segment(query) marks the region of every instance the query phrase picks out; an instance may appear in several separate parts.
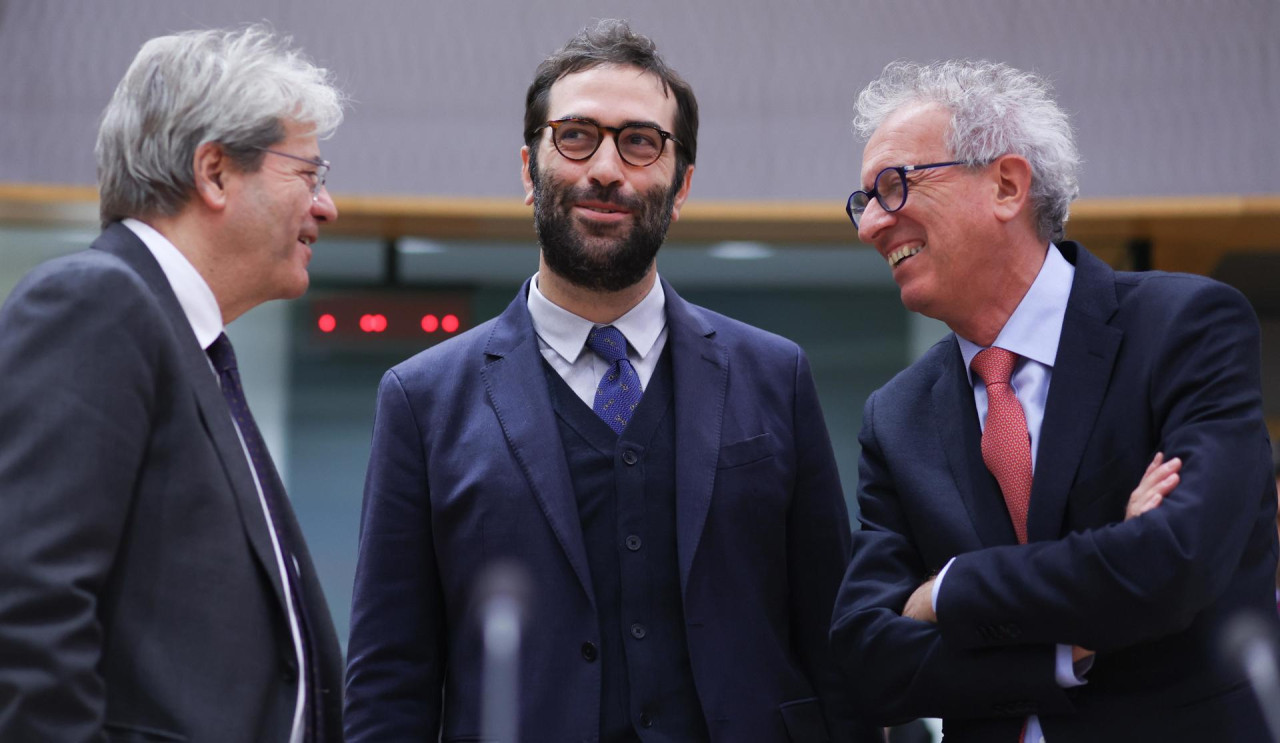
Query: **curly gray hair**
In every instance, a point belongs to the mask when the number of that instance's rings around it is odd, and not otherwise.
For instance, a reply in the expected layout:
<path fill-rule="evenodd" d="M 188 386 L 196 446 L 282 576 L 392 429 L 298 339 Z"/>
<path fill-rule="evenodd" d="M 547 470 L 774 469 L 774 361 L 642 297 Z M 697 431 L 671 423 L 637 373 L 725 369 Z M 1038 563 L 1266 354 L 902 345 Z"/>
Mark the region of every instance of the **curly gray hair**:
<path fill-rule="evenodd" d="M 1071 202 L 1079 195 L 1078 170 L 1081 161 L 1068 118 L 1051 96 L 1051 85 L 1043 77 L 1002 64 L 983 61 L 955 60 L 924 65 L 901 61 L 893 62 L 857 96 L 853 125 L 856 133 L 866 140 L 891 113 L 912 103 L 936 103 L 951 111 L 951 125 L 947 143 L 953 157 L 972 165 L 988 163 L 1005 154 L 1018 154 L 1030 163 L 1032 171 L 1031 201 L 1040 238 L 1047 240 L 1062 240 Z"/>
<path fill-rule="evenodd" d="M 329 137 L 342 121 L 345 96 L 331 83 L 329 72 L 310 63 L 300 52 L 289 48 L 291 38 L 279 38 L 263 25 L 251 25 L 239 30 L 193 31 L 151 39 L 142 46 L 103 113 L 95 149 L 100 190 L 100 215 L 103 226 L 127 216 L 174 215 L 185 205 L 194 187 L 193 159 L 199 145 L 218 141 L 238 166 L 252 172 L 260 167 L 263 155 L 259 148 L 276 144 L 283 138 L 285 121 L 295 121 L 314 130 L 319 138 Z"/>

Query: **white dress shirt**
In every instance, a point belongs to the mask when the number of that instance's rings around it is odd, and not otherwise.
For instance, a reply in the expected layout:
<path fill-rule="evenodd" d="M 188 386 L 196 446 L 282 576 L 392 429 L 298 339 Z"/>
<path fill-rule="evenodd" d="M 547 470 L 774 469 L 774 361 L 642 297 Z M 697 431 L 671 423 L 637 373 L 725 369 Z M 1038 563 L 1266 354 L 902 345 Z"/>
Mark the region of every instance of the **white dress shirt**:
<path fill-rule="evenodd" d="M 538 289 L 538 274 L 530 283 L 527 305 L 542 356 L 587 406 L 592 407 L 600 379 L 609 367 L 609 363 L 585 346 L 590 330 L 600 325 L 570 312 L 548 300 Z M 642 390 L 647 388 L 667 339 L 665 297 L 660 280 L 655 277 L 653 287 L 637 305 L 610 324 L 621 332 L 627 341 L 627 357 L 637 372 Z"/>
<path fill-rule="evenodd" d="M 216 298 L 207 283 L 190 262 L 167 238 L 150 226 L 130 217 L 122 223 L 141 240 L 158 262 L 177 298 L 201 348 L 205 350 L 224 332 L 221 313 Z M 250 470 L 253 474 L 263 515 L 269 532 L 286 601 L 289 622 L 299 669 L 297 698 L 290 743 L 301 743 L 303 736 L 306 686 L 303 682 L 307 672 L 300 633 L 283 557 L 262 489 L 259 474 L 255 471 L 242 434 L 232 416 Z M 210 371 L 220 383 L 219 376 L 209 361 Z"/>

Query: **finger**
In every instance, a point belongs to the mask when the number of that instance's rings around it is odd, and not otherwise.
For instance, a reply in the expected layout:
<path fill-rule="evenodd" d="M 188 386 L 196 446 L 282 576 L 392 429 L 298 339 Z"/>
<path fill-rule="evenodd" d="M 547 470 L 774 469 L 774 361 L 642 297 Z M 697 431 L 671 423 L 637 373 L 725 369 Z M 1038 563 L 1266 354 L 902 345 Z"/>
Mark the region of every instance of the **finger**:
<path fill-rule="evenodd" d="M 1131 502 L 1126 510 L 1125 521 L 1132 519 L 1156 508 L 1162 501 L 1162 497 L 1158 495 L 1153 495 L 1152 497 L 1141 501 Z"/>
<path fill-rule="evenodd" d="M 1163 461 L 1163 452 L 1157 452 L 1145 470 L 1144 475 L 1151 473 L 1155 469 L 1160 466 Z"/>
<path fill-rule="evenodd" d="M 1153 492 L 1160 496 L 1166 496 L 1176 488 L 1180 481 L 1180 474 L 1174 473 L 1167 476 L 1156 485 Z"/>

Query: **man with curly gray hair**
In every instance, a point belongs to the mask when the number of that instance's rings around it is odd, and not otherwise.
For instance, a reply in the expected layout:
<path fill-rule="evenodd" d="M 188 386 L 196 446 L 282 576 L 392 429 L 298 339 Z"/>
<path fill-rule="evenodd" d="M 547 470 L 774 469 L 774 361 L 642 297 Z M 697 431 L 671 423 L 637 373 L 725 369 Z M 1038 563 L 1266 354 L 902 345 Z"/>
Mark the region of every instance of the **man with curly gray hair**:
<path fill-rule="evenodd" d="M 224 325 L 266 300 L 298 297 L 308 285 L 307 265 L 321 225 L 337 218 L 317 145 L 342 119 L 342 97 L 322 70 L 264 27 L 183 33 L 149 40 L 140 50 L 103 114 L 97 146 L 103 232 L 88 250 L 38 267 L 17 286 L 0 312 L 0 621 L 0 741 L 144 740 L 309 742 L 340 739 L 341 654 L 321 588 L 283 486 L 248 408 Z"/>
<path fill-rule="evenodd" d="M 956 61 L 925 65 L 894 62 L 858 96 L 855 129 L 867 140 L 858 189 L 846 205 L 860 238 L 886 258 L 906 308 L 943 321 L 954 331 L 870 397 L 865 405 L 858 495 L 861 526 L 833 617 L 832 650 L 854 674 L 855 697 L 870 716 L 885 724 L 916 717 L 942 717 L 947 741 L 1135 741 L 1264 740 L 1265 728 L 1240 671 L 1215 660 L 1215 642 L 1224 622 L 1241 611 L 1274 612 L 1271 580 L 1276 566 L 1275 493 L 1261 403 L 1258 323 L 1239 292 L 1199 276 L 1118 272 L 1063 237 L 1080 161 L 1068 121 L 1043 78 L 999 63 Z"/>

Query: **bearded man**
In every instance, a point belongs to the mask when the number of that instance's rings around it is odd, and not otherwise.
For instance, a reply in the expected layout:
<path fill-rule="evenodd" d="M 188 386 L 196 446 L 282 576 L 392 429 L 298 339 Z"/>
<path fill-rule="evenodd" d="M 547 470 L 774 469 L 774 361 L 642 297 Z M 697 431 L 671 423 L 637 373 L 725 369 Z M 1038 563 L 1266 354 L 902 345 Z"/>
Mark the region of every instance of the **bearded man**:
<path fill-rule="evenodd" d="M 527 741 L 848 741 L 873 734 L 845 716 L 826 638 L 835 594 L 850 553 L 850 523 L 807 359 L 796 344 L 685 302 L 657 275 L 655 255 L 688 196 L 696 152 L 697 104 L 690 87 L 657 56 L 653 43 L 619 21 L 605 21 L 581 33 L 540 65 L 527 95 L 522 175 L 527 202 L 533 206 L 541 250 L 539 269 L 501 316 L 392 368 L 382 380 L 365 494 L 349 653 L 346 720 L 348 740 L 480 739 L 483 636 L 469 602 L 486 567 L 505 559 L 525 568 L 531 597 L 519 661 L 518 737 Z"/>

